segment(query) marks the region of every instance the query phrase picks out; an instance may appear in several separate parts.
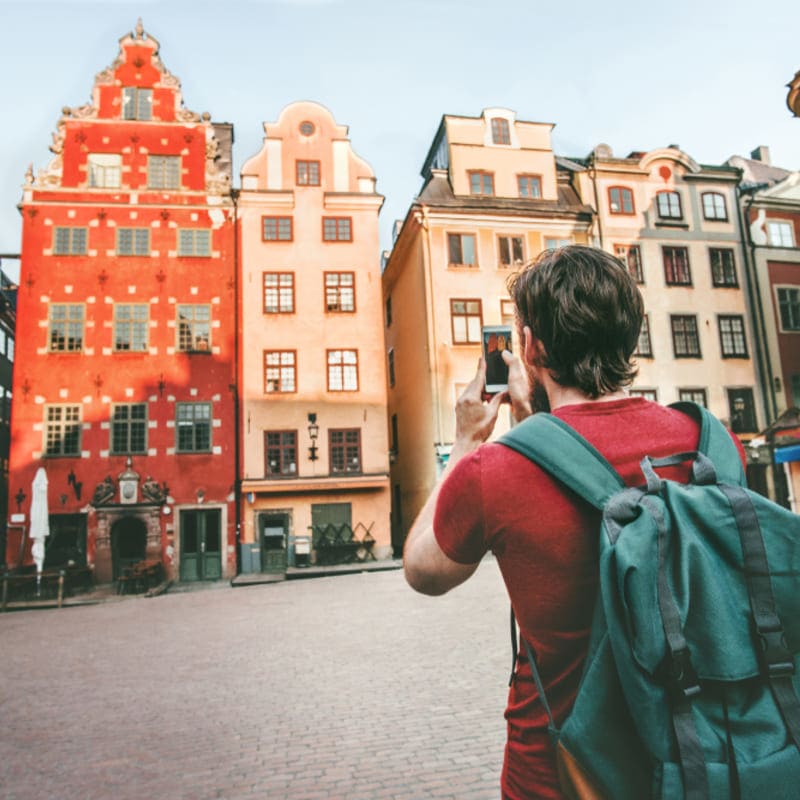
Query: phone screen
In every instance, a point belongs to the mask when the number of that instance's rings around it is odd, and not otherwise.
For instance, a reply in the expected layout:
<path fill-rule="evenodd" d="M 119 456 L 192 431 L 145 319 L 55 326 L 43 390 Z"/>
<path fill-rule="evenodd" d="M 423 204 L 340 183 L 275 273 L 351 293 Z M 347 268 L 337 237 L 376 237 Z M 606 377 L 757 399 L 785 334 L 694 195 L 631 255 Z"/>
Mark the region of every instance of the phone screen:
<path fill-rule="evenodd" d="M 506 390 L 508 385 L 508 368 L 501 355 L 504 350 L 512 351 L 512 331 L 510 325 L 502 325 L 498 326 L 484 326 L 482 330 L 482 338 L 483 354 L 486 364 L 486 393 L 493 394 Z"/>

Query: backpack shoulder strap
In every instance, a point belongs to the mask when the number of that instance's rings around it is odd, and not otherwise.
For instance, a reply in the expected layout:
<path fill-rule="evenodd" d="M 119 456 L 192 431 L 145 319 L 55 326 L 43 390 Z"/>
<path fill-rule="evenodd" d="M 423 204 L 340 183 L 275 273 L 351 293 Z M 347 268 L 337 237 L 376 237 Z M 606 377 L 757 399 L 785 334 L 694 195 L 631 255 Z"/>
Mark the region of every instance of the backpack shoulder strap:
<path fill-rule="evenodd" d="M 610 498 L 626 486 L 616 471 L 600 453 L 576 431 L 557 417 L 546 413 L 536 413 L 521 422 L 496 441 L 524 455 L 575 492 L 594 507 L 602 510 Z"/>
<path fill-rule="evenodd" d="M 741 486 L 746 486 L 746 478 L 739 452 L 734 443 L 728 430 L 708 409 L 695 403 L 689 402 L 676 402 L 668 406 L 691 417 L 700 424 L 700 437 L 698 449 L 713 462 L 718 482 Z"/>

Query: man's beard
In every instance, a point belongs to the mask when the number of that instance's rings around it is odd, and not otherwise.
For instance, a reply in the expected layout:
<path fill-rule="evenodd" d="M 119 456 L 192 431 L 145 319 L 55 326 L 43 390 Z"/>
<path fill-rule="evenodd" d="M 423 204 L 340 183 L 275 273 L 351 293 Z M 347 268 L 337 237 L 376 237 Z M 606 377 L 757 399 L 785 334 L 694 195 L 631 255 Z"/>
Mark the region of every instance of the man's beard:
<path fill-rule="evenodd" d="M 544 412 L 548 412 L 551 410 L 548 396 L 543 385 L 534 379 L 532 385 L 530 400 L 533 413 Z"/>

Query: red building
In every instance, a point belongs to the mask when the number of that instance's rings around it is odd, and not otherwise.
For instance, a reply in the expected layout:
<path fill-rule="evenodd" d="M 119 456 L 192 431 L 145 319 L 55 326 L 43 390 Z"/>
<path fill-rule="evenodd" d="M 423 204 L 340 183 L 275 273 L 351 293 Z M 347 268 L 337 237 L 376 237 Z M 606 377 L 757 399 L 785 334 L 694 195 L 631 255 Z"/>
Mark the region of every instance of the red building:
<path fill-rule="evenodd" d="M 36 175 L 28 171 L 21 209 L 23 221 L 10 471 L 7 559 L 9 566 L 31 562 L 28 532 L 33 477 L 40 466 L 47 474 L 50 530 L 44 567 L 73 562 L 92 566 L 97 582 L 111 582 L 129 564 L 146 558 L 162 561 L 168 576 L 180 581 L 227 577 L 235 574 L 235 477 L 236 471 L 235 382 L 236 284 L 231 164 L 232 127 L 184 109 L 179 81 L 161 64 L 158 42 L 143 31 L 140 21 L 135 32 L 122 37 L 116 61 L 96 76 L 90 104 L 63 110 L 50 148 L 55 158 Z"/>

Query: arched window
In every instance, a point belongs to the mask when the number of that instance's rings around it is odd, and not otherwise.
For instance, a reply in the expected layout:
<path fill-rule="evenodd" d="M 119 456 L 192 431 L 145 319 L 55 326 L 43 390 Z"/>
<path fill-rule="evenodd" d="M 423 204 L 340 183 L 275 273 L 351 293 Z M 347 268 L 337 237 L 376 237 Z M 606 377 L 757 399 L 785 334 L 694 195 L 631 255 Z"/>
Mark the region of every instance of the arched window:
<path fill-rule="evenodd" d="M 633 194 L 630 188 L 618 186 L 613 186 L 608 189 L 609 205 L 610 214 L 631 215 L 635 213 Z"/>

